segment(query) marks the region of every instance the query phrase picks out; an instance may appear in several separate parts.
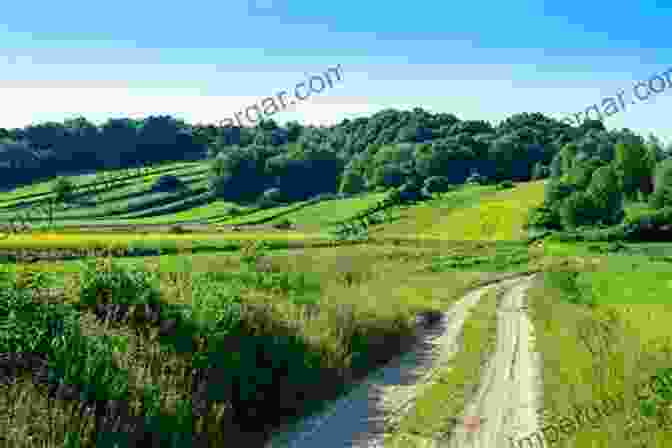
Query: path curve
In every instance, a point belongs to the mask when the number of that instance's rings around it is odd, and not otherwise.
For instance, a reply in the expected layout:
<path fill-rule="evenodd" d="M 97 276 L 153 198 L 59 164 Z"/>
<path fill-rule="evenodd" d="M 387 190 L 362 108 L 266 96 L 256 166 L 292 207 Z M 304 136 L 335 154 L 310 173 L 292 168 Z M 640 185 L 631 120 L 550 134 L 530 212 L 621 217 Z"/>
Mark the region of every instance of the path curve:
<path fill-rule="evenodd" d="M 351 448 L 382 447 L 385 423 L 395 416 L 402 415 L 411 408 L 415 398 L 430 384 L 434 373 L 459 351 L 458 337 L 471 310 L 486 292 L 502 287 L 510 289 L 521 282 L 521 274 L 510 278 L 501 279 L 471 291 L 444 313 L 438 325 L 421 331 L 418 337 L 419 342 L 413 350 L 391 361 L 384 367 L 373 373 L 347 394 L 330 404 L 325 412 L 301 420 L 294 428 L 275 435 L 264 448 Z"/>
<path fill-rule="evenodd" d="M 480 427 L 470 430 L 459 424 L 448 445 L 449 448 L 476 448 L 505 447 L 510 446 L 512 440 L 517 440 L 537 431 L 539 427 L 538 411 L 541 407 L 540 399 L 541 393 L 540 360 L 538 354 L 533 352 L 531 345 L 533 338 L 533 328 L 527 316 L 527 307 L 525 302 L 526 290 L 530 287 L 533 275 L 525 278 L 505 292 L 498 308 L 497 339 L 496 349 L 485 370 L 475 397 L 465 408 L 463 418 L 480 418 Z"/>

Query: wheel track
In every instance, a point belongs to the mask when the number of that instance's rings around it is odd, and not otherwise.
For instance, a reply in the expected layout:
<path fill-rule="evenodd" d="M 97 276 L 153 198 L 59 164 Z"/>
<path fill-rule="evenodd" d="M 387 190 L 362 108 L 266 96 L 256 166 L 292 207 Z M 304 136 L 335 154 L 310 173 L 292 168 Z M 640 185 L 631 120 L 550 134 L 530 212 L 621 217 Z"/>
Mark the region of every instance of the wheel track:
<path fill-rule="evenodd" d="M 491 281 L 468 293 L 445 313 L 437 326 L 419 331 L 418 342 L 413 350 L 389 362 L 386 366 L 371 374 L 348 393 L 328 406 L 326 411 L 307 417 L 291 428 L 277 434 L 266 444 L 265 448 L 349 448 L 382 447 L 385 430 L 395 423 L 397 419 L 411 408 L 415 400 L 432 382 L 434 376 L 459 350 L 459 338 L 465 320 L 484 294 L 496 288 L 513 288 L 522 281 L 520 274 Z"/>

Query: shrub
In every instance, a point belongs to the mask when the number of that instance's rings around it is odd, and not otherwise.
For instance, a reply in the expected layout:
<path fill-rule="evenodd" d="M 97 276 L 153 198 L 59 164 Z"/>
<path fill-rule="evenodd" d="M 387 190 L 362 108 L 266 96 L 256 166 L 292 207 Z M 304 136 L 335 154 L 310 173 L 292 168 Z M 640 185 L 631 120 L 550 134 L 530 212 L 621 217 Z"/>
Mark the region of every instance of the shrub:
<path fill-rule="evenodd" d="M 412 183 L 405 183 L 399 188 L 394 190 L 394 193 L 390 196 L 403 203 L 408 202 L 420 201 L 426 198 L 422 191 L 422 189 L 419 185 Z"/>
<path fill-rule="evenodd" d="M 423 188 L 425 192 L 430 194 L 435 193 L 441 193 L 449 191 L 451 187 L 451 185 L 448 178 L 443 176 L 433 176 L 428 178 L 424 182 L 424 186 Z"/>
<path fill-rule="evenodd" d="M 487 183 L 488 181 L 487 177 L 483 176 L 479 173 L 475 171 L 471 173 L 471 175 L 466 179 L 465 183 L 470 184 L 476 184 L 483 185 Z"/>
<path fill-rule="evenodd" d="M 189 233 L 190 231 L 181 225 L 176 224 L 171 226 L 171 232 L 173 233 L 180 234 Z"/>
<path fill-rule="evenodd" d="M 346 170 L 342 176 L 341 183 L 339 187 L 339 192 L 344 193 L 354 194 L 362 192 L 366 190 L 366 183 L 364 177 L 360 174 L 352 170 Z"/>
<path fill-rule="evenodd" d="M 628 233 L 629 238 L 643 241 L 672 240 L 672 207 L 667 207 L 653 212 L 640 215 L 634 218 L 625 218 L 624 226 Z"/>
<path fill-rule="evenodd" d="M 265 190 L 262 195 L 262 199 L 269 201 L 275 202 L 279 202 L 282 198 L 282 194 L 280 189 L 278 188 L 271 188 L 266 190 Z"/>
<path fill-rule="evenodd" d="M 259 209 L 267 209 L 275 207 L 276 207 L 280 204 L 278 202 L 265 198 L 260 198 L 257 202 L 256 204 Z"/>
<path fill-rule="evenodd" d="M 607 225 L 612 225 L 622 221 L 625 215 L 623 208 L 623 195 L 619 187 L 618 177 L 612 166 L 604 166 L 599 168 L 593 173 L 591 182 L 587 189 L 587 193 L 593 201 L 597 212 L 600 216 L 597 221 Z"/>
<path fill-rule="evenodd" d="M 124 267 L 110 259 L 105 260 L 93 260 L 82 263 L 82 269 L 80 275 L 80 302 L 85 305 L 92 306 L 111 303 L 120 304 L 151 304 L 159 302 L 160 293 L 153 276 L 141 267 Z"/>
<path fill-rule="evenodd" d="M 595 303 L 593 298 L 589 291 L 582 290 L 577 283 L 578 272 L 570 271 L 567 272 L 559 271 L 549 272 L 544 273 L 544 279 L 550 287 L 562 291 L 561 297 L 570 303 L 592 307 Z"/>
<path fill-rule="evenodd" d="M 541 206 L 530 210 L 526 224 L 526 227 L 532 229 L 537 228 L 542 229 L 562 230 L 562 225 L 561 218 L 557 207 L 551 207 L 547 205 L 543 205 Z"/>
<path fill-rule="evenodd" d="M 537 180 L 547 178 L 550 176 L 550 169 L 549 167 L 544 165 L 539 162 L 538 163 L 534 165 L 532 172 L 532 180 Z"/>
<path fill-rule="evenodd" d="M 506 180 L 504 181 L 499 183 L 496 188 L 499 190 L 508 189 L 514 188 L 515 187 L 512 181 L 508 180 Z"/>
<path fill-rule="evenodd" d="M 545 190 L 545 201 L 551 205 L 564 199 L 570 196 L 570 195 L 575 192 L 579 190 L 575 185 L 559 180 L 553 179 L 546 185 Z"/>
<path fill-rule="evenodd" d="M 64 177 L 58 177 L 55 182 L 52 190 L 56 196 L 56 200 L 59 201 L 67 200 L 72 194 L 75 188 L 75 184 L 69 179 Z"/>
<path fill-rule="evenodd" d="M 574 193 L 563 202 L 559 209 L 562 223 L 565 227 L 572 228 L 595 224 L 600 218 L 600 212 L 593 199 L 590 195 L 584 192 L 579 191 Z"/>
<path fill-rule="evenodd" d="M 650 198 L 650 203 L 653 208 L 661 208 L 669 206 L 672 206 L 672 159 L 666 159 L 660 162 L 656 168 L 654 191 Z"/>
<path fill-rule="evenodd" d="M 285 219 L 273 225 L 274 228 L 279 229 L 289 229 L 293 228 L 293 224 L 289 219 Z"/>

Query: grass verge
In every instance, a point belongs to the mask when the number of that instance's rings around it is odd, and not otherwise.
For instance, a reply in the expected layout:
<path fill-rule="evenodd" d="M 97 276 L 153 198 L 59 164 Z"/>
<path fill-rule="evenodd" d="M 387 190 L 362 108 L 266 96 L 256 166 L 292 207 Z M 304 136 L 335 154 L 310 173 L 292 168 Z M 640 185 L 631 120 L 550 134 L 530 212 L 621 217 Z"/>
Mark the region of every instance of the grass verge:
<path fill-rule="evenodd" d="M 386 436 L 385 445 L 397 447 L 417 447 L 420 440 L 448 438 L 457 424 L 469 398 L 475 393 L 487 361 L 495 349 L 497 328 L 497 305 L 505 291 L 498 288 L 486 292 L 465 322 L 461 338 L 461 350 L 448 362 L 447 366 L 441 366 L 433 383 L 417 398 L 411 411 L 402 418 L 391 433 Z"/>
<path fill-rule="evenodd" d="M 646 416 L 641 412 L 643 399 L 641 385 L 661 368 L 669 366 L 672 359 L 672 346 L 669 335 L 670 305 L 652 304 L 630 305 L 631 312 L 627 313 L 622 305 L 601 302 L 602 297 L 588 296 L 590 283 L 577 281 L 578 273 L 572 270 L 565 272 L 546 272 L 535 280 L 528 293 L 531 320 L 536 330 L 535 345 L 543 357 L 542 367 L 544 408 L 542 426 L 557 425 L 573 426 L 575 417 L 582 415 L 580 410 L 595 406 L 590 411 L 591 418 L 587 421 L 584 413 L 582 423 L 577 422 L 572 433 L 554 445 L 560 448 L 583 448 L 623 446 L 660 448 L 671 445 L 672 437 L 662 424 L 665 419 L 669 422 L 671 414 L 669 408 L 661 408 L 651 416 Z M 623 412 L 600 414 L 600 402 L 623 393 Z"/>

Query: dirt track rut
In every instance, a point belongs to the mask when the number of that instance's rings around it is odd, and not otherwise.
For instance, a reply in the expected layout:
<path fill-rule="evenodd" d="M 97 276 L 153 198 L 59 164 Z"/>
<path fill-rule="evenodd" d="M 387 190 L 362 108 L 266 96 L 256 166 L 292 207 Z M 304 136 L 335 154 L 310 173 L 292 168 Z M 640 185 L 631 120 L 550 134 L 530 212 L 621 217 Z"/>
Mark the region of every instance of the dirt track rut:
<path fill-rule="evenodd" d="M 459 351 L 458 341 L 463 325 L 471 310 L 485 293 L 495 288 L 504 288 L 508 291 L 502 301 L 502 309 L 499 317 L 497 350 L 484 376 L 484 384 L 464 415 L 475 413 L 486 418 L 477 439 L 467 439 L 457 432 L 449 442 L 437 442 L 436 446 L 464 447 L 509 446 L 504 436 L 512 432 L 525 433 L 535 429 L 536 413 L 533 388 L 534 374 L 526 369 L 533 366 L 527 333 L 530 329 L 523 312 L 509 312 L 508 308 L 521 309 L 525 289 L 530 284 L 531 276 L 523 276 L 480 287 L 467 294 L 444 314 L 439 324 L 432 328 L 421 331 L 415 348 L 372 374 L 348 393 L 328 406 L 326 411 L 302 420 L 293 428 L 276 435 L 266 444 L 265 448 L 351 448 L 382 447 L 385 423 L 408 411 L 416 398 L 431 381 L 434 373 Z M 511 413 L 511 405 L 517 410 Z"/>
<path fill-rule="evenodd" d="M 511 440 L 516 440 L 538 430 L 538 419 L 537 410 L 541 408 L 540 397 L 540 363 L 538 355 L 533 352 L 531 344 L 533 329 L 527 315 L 525 300 L 525 293 L 531 282 L 531 277 L 525 277 L 505 293 L 498 310 L 497 341 L 496 349 L 485 370 L 475 397 L 466 407 L 463 418 L 481 418 L 479 427 L 470 430 L 460 425 L 447 446 L 451 448 L 469 448 L 511 447 Z"/>

